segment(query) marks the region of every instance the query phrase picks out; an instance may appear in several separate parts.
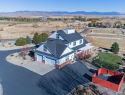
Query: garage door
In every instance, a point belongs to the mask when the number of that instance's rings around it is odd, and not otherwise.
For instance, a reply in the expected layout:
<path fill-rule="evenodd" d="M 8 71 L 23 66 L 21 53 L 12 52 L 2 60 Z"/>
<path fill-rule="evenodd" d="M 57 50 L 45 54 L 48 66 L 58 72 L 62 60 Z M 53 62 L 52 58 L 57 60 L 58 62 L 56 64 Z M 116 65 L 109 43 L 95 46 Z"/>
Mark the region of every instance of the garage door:
<path fill-rule="evenodd" d="M 37 56 L 37 61 L 43 62 L 42 61 L 42 56 L 38 55 Z"/>
<path fill-rule="evenodd" d="M 45 63 L 51 65 L 55 67 L 56 65 L 55 64 L 55 60 L 52 60 L 48 58 L 45 58 Z"/>

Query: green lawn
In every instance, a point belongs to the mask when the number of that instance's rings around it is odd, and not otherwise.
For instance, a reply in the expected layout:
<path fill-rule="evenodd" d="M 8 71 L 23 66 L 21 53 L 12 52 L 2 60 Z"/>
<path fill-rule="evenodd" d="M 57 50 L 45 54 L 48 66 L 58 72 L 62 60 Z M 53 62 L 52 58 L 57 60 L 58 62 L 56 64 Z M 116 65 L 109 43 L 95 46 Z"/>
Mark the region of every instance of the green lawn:
<path fill-rule="evenodd" d="M 22 24 L 33 23 L 42 22 L 46 22 L 44 21 L 8 21 L 0 20 L 0 24 L 6 24 L 4 23 L 8 24 L 14 22 L 16 22 L 18 24 Z"/>
<path fill-rule="evenodd" d="M 111 70 L 115 70 L 119 68 L 119 64 L 117 63 L 120 63 L 122 61 L 122 57 L 121 57 L 117 55 L 108 53 L 100 52 L 99 55 L 99 59 L 94 60 L 92 63 L 93 65 L 100 68 L 101 66 L 101 62 L 102 64 L 102 68 L 105 68 Z"/>

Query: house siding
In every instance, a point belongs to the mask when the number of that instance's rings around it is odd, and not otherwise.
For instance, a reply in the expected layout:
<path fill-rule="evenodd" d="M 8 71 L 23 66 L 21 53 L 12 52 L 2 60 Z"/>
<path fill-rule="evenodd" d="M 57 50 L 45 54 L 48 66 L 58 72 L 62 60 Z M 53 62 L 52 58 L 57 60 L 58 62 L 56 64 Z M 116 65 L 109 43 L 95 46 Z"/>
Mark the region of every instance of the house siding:
<path fill-rule="evenodd" d="M 59 60 L 59 64 L 56 65 L 60 65 L 66 62 L 65 60 L 67 60 L 65 58 L 67 57 L 64 57 Z M 69 55 L 69 60 L 72 59 L 72 55 L 74 59 L 74 53 L 73 53 Z"/>
<path fill-rule="evenodd" d="M 82 39 L 79 40 L 76 41 L 76 45 L 74 46 L 73 47 L 73 42 L 71 42 L 71 45 L 69 42 L 69 47 L 71 48 L 81 45 L 81 44 L 83 44 L 83 38 L 82 41 L 82 43 L 80 44 L 80 41 Z M 74 40 L 74 42 L 75 42 L 75 41 Z"/>
<path fill-rule="evenodd" d="M 72 49 L 71 51 L 71 49 L 67 47 L 64 51 L 61 56 L 73 51 Z"/>
<path fill-rule="evenodd" d="M 55 32 L 53 34 L 48 37 L 49 38 L 51 38 L 56 39 L 56 35 L 59 33 Z M 61 40 L 65 40 L 60 36 L 59 34 L 59 39 Z"/>
<path fill-rule="evenodd" d="M 41 46 L 36 49 L 37 50 L 44 52 L 43 50 L 44 44 L 41 45 Z M 51 54 L 48 49 L 48 47 L 46 53 Z"/>

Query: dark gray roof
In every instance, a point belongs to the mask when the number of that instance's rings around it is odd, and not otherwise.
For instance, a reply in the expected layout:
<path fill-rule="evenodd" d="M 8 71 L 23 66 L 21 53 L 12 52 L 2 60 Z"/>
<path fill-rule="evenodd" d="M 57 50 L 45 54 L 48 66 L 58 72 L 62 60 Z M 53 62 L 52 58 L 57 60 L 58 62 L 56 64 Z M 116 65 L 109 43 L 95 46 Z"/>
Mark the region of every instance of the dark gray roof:
<path fill-rule="evenodd" d="M 76 30 L 75 33 L 70 34 L 66 34 L 63 30 L 58 30 L 57 33 L 63 38 L 65 38 L 63 39 L 69 41 L 67 42 L 72 42 L 80 39 L 84 39 L 83 38 Z"/>
<path fill-rule="evenodd" d="M 50 32 L 53 34 L 55 31 Z"/>
<path fill-rule="evenodd" d="M 52 54 L 50 54 L 40 51 L 37 50 L 34 52 L 46 55 L 52 57 L 57 58 L 61 58 L 67 55 L 68 54 L 66 54 L 62 56 L 61 55 L 67 47 L 63 42 L 63 40 L 54 40 L 52 41 L 48 41 L 44 44 L 46 45 L 48 49 Z M 69 54 L 74 52 L 75 51 L 69 53 Z"/>
<path fill-rule="evenodd" d="M 49 46 L 50 51 L 54 54 L 48 54 L 48 53 L 37 50 L 35 50 L 36 53 L 48 56 L 54 58 L 59 59 L 64 57 L 68 55 L 73 53 L 74 51 L 68 53 L 63 55 L 62 57 L 61 55 L 63 52 L 67 47 L 66 45 L 55 43 L 55 45 L 54 45 L 50 48 Z M 56 47 L 56 52 L 55 50 Z M 52 43 L 51 42 L 51 44 L 52 44 Z M 48 48 L 48 45 L 47 46 Z"/>

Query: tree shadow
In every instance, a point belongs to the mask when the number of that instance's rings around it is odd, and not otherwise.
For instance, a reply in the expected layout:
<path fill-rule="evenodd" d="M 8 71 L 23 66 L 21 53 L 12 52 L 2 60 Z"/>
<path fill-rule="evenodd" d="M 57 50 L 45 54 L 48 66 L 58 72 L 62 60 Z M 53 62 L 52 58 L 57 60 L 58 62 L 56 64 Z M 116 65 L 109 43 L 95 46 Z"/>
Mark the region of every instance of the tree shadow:
<path fill-rule="evenodd" d="M 107 51 L 110 51 L 111 53 L 111 49 L 104 48 L 102 47 L 98 47 Z"/>
<path fill-rule="evenodd" d="M 90 81 L 92 81 L 92 76 L 91 76 L 86 73 L 82 76 L 84 77 Z"/>

